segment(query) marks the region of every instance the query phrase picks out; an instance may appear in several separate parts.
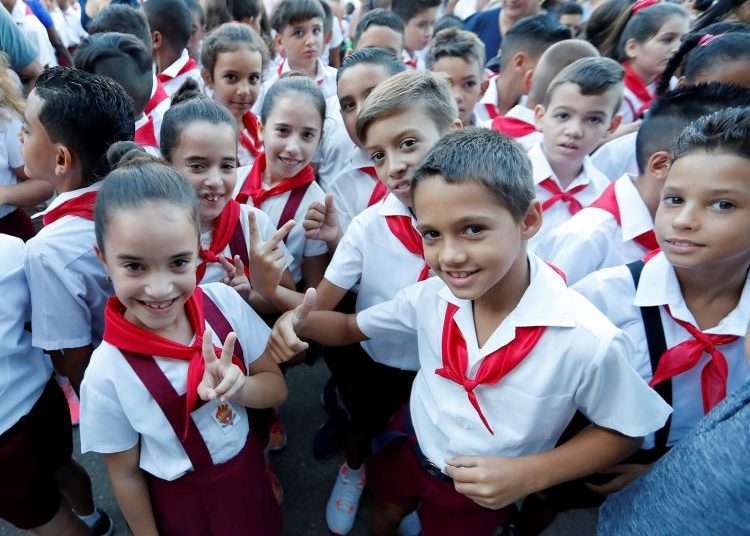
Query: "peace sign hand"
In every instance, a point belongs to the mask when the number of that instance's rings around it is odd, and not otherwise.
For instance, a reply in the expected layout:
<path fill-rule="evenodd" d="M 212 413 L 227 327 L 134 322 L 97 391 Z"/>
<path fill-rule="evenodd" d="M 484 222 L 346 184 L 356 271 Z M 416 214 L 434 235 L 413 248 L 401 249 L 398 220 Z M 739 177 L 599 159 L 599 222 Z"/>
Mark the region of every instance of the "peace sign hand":
<path fill-rule="evenodd" d="M 282 243 L 295 224 L 294 220 L 290 220 L 279 229 L 273 233 L 269 240 L 264 241 L 259 232 L 254 211 L 250 211 L 248 218 L 250 233 L 251 245 L 249 250 L 250 258 L 250 269 L 253 280 L 253 286 L 258 293 L 265 297 L 273 295 L 281 281 L 287 261 Z"/>
<path fill-rule="evenodd" d="M 197 388 L 198 396 L 205 401 L 213 400 L 218 398 L 223 402 L 231 398 L 243 388 L 246 378 L 239 366 L 232 363 L 232 358 L 237 337 L 234 332 L 229 333 L 225 341 L 219 358 L 217 358 L 212 340 L 212 332 L 207 328 L 203 336 L 202 351 L 205 367 L 203 376 Z"/>

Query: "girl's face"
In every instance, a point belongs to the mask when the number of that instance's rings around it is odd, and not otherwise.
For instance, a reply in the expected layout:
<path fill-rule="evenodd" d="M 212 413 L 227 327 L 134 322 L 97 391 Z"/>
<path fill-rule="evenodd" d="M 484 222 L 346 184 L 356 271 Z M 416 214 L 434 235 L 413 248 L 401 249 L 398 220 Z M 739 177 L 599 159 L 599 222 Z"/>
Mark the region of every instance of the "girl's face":
<path fill-rule="evenodd" d="M 689 21 L 687 17 L 679 16 L 669 17 L 657 33 L 649 39 L 640 43 L 632 39 L 628 40 L 625 47 L 626 53 L 636 71 L 647 77 L 649 81 L 663 73 L 669 60 L 679 48 L 682 38 L 689 31 Z"/>
<path fill-rule="evenodd" d="M 171 156 L 171 165 L 188 179 L 195 190 L 199 200 L 201 227 L 208 230 L 231 198 L 236 178 L 237 138 L 234 128 L 226 123 L 214 124 L 207 121 L 196 121 L 189 124 L 183 129 L 176 147 Z"/>
<path fill-rule="evenodd" d="M 185 320 L 184 305 L 195 289 L 198 252 L 197 231 L 188 209 L 165 202 L 147 202 L 138 207 L 118 210 L 111 214 L 104 241 L 104 250 L 98 253 L 105 266 L 114 288 L 115 295 L 126 308 L 125 318 L 136 325 L 164 336 L 177 332 L 181 322 Z"/>
<path fill-rule="evenodd" d="M 215 100 L 228 108 L 234 117 L 240 122 L 244 113 L 250 110 L 257 100 L 261 84 L 262 68 L 262 58 L 260 52 L 248 50 L 245 46 L 236 50 L 224 52 L 218 54 L 213 72 L 207 81 L 208 85 L 213 91 Z"/>
<path fill-rule="evenodd" d="M 309 96 L 296 92 L 290 92 L 277 98 L 270 113 L 263 126 L 263 138 L 267 161 L 267 173 L 273 182 L 292 177 L 302 171 L 311 161 L 320 141 L 322 132 L 322 117 Z"/>

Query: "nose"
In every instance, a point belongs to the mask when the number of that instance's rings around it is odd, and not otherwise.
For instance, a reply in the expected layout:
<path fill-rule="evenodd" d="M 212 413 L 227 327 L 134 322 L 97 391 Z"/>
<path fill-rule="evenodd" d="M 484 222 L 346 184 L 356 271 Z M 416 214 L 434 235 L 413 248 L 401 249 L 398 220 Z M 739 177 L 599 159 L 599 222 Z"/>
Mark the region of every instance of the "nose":
<path fill-rule="evenodd" d="M 440 265 L 445 269 L 457 268 L 462 266 L 466 262 L 467 256 L 465 251 L 458 239 L 448 236 L 443 236 L 440 247 L 439 254 L 439 259 Z"/>
<path fill-rule="evenodd" d="M 211 166 L 208 170 L 206 175 L 202 181 L 205 186 L 215 187 L 221 184 L 222 181 L 219 166 Z"/>
<path fill-rule="evenodd" d="M 406 161 L 402 158 L 398 156 L 394 156 L 389 158 L 387 164 L 388 168 L 388 177 L 394 180 L 399 180 L 403 177 L 405 173 L 408 168 Z"/>
<path fill-rule="evenodd" d="M 174 286 L 171 275 L 165 271 L 160 270 L 151 273 L 144 291 L 148 297 L 154 300 L 161 300 L 173 297 Z"/>
<path fill-rule="evenodd" d="M 672 222 L 673 228 L 683 230 L 696 230 L 700 225 L 699 214 L 696 206 L 692 203 L 687 203 L 686 203 L 679 207 L 679 208 L 674 215 Z"/>
<path fill-rule="evenodd" d="M 250 90 L 250 84 L 248 80 L 247 79 L 243 79 L 238 85 L 237 90 L 237 94 L 243 96 L 249 94 Z"/>
<path fill-rule="evenodd" d="M 573 118 L 566 122 L 565 130 L 565 134 L 573 138 L 581 138 L 583 133 L 581 120 L 577 118 Z"/>

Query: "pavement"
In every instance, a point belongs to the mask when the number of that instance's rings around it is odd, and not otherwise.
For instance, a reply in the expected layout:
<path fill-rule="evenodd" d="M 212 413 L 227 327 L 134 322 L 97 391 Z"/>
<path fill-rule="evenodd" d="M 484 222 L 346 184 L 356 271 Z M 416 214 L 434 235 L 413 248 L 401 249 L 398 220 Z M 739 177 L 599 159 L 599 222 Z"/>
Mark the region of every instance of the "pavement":
<path fill-rule="evenodd" d="M 288 444 L 284 450 L 272 455 L 272 463 L 284 487 L 285 496 L 283 505 L 284 535 L 295 536 L 324 536 L 329 534 L 325 522 L 325 506 L 339 466 L 344 461 L 341 455 L 321 463 L 314 459 L 312 453 L 312 439 L 316 430 L 325 421 L 325 413 L 320 404 L 320 394 L 327 377 L 327 370 L 320 360 L 314 367 L 302 365 L 289 371 L 287 378 L 289 389 L 289 399 L 281 410 L 288 433 Z M 93 480 L 95 499 L 98 506 L 104 508 L 115 520 L 117 536 L 125 536 L 128 532 L 111 490 L 104 465 L 96 454 L 80 455 L 78 433 L 76 429 L 75 437 L 76 457 L 87 469 Z M 595 534 L 596 510 L 583 510 L 561 515 L 542 536 L 587 536 Z M 354 536 L 365 536 L 370 525 L 372 500 L 366 491 L 355 527 L 350 534 Z M 22 534 L 0 520 L 0 536 Z"/>

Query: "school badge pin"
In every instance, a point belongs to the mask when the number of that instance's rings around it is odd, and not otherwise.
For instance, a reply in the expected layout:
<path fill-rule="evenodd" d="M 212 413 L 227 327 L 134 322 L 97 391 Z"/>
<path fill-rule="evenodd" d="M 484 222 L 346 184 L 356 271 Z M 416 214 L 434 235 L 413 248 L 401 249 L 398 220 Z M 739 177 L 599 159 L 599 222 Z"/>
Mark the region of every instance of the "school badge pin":
<path fill-rule="evenodd" d="M 232 426 L 234 422 L 235 417 L 235 413 L 232 408 L 230 404 L 226 403 L 222 403 L 217 406 L 214 417 L 218 424 L 224 427 Z"/>

